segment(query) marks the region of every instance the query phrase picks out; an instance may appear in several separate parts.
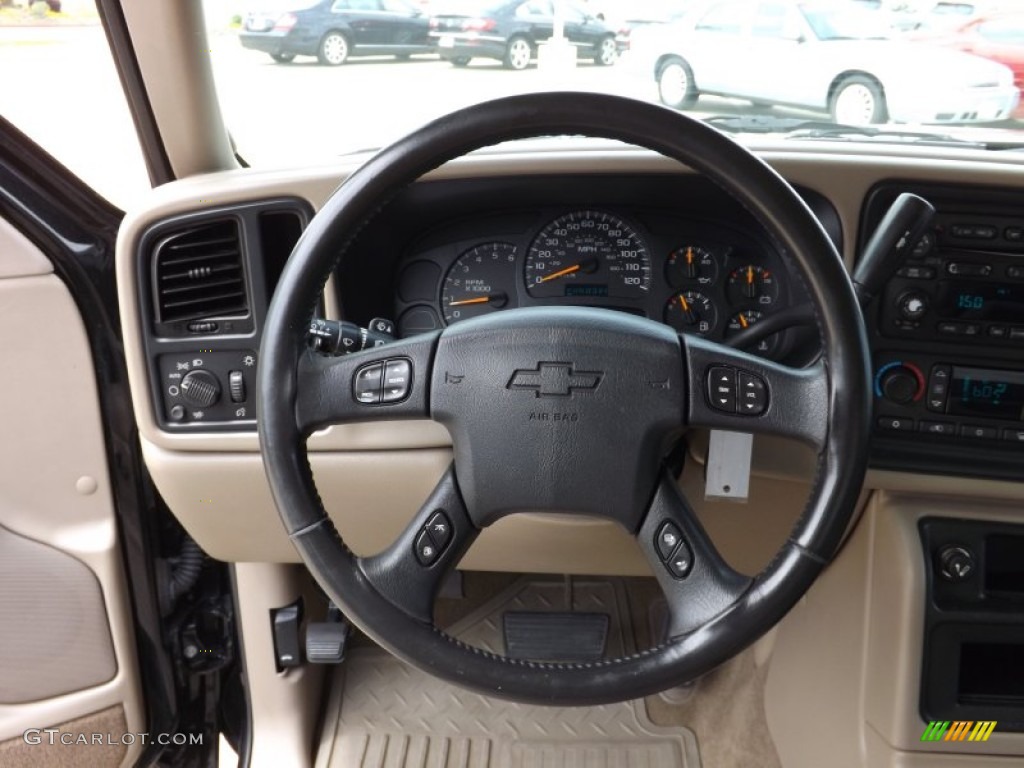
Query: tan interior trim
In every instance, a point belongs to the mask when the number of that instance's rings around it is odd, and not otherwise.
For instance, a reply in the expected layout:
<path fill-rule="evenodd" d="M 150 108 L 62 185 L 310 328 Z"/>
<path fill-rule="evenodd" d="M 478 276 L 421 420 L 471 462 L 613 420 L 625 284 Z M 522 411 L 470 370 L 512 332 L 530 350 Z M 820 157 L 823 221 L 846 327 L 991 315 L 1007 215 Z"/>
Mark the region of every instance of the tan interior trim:
<path fill-rule="evenodd" d="M 0 218 L 0 272 L 0 279 L 16 277 L 22 277 L 47 274 L 53 271 L 52 265 L 49 261 L 23 234 L 4 219 Z"/>
<path fill-rule="evenodd" d="M 52 274 L 0 280 L 0 343 L 5 363 L 4 396 L 0 401 L 0 419 L 6 439 L 0 441 L 0 523 L 13 533 L 55 548 L 81 561 L 94 573 L 101 586 L 105 612 L 109 619 L 117 670 L 111 681 L 84 690 L 20 705 L 0 705 L 0 740 L 19 736 L 25 729 L 69 721 L 114 706 L 123 706 L 129 729 L 137 733 L 145 728 L 136 662 L 132 615 L 122 565 L 92 359 L 84 326 L 75 304 L 63 283 Z M 130 749 L 126 761 L 133 761 L 139 746 Z M 12 251 L 3 257 L 19 258 Z"/>
<path fill-rule="evenodd" d="M 129 752 L 128 744 L 140 738 L 136 732 L 129 731 L 123 707 L 115 706 L 70 721 L 36 726 L 32 732 L 0 742 L 0 764 L 7 768 L 76 768 L 80 766 L 99 768 L 126 765 Z M 91 742 L 96 736 L 100 737 L 100 743 Z M 53 729 L 58 733 L 38 732 Z"/>
<path fill-rule="evenodd" d="M 924 610 L 924 558 L 917 531 L 918 519 L 929 516 L 1019 523 L 1020 509 L 1014 504 L 991 502 L 979 509 L 978 504 L 948 497 L 876 492 L 852 537 L 839 556 L 780 625 L 767 683 L 766 702 L 769 724 L 782 761 L 788 768 L 906 766 L 927 765 L 936 747 L 919 742 L 926 725 L 918 713 Z M 987 743 L 956 743 L 955 755 L 1024 755 L 1024 735 L 995 732 Z"/>
<path fill-rule="evenodd" d="M 154 3 L 147 0 L 123 0 L 121 5 L 132 40 L 160 41 L 158 45 L 136 45 L 134 52 L 173 172 L 178 178 L 238 167 L 222 118 L 209 59 L 210 42 L 207 36 L 203 5 L 199 0 L 179 0 L 173 3 Z"/>
<path fill-rule="evenodd" d="M 253 739 L 250 768 L 311 768 L 315 749 L 315 731 L 320 714 L 324 667 L 309 664 L 280 672 L 276 669 L 270 619 L 270 610 L 288 605 L 300 597 L 304 597 L 307 620 L 322 620 L 323 600 L 318 600 L 305 569 L 299 566 L 252 563 L 238 563 L 234 568 L 237 604 L 242 644 L 244 648 Z"/>

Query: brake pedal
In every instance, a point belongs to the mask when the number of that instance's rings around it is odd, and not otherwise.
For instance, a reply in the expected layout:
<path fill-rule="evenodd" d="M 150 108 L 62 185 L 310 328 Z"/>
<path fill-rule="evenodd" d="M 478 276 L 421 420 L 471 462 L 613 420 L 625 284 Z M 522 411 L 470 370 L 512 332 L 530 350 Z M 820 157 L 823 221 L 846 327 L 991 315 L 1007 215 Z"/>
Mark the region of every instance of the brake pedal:
<path fill-rule="evenodd" d="M 332 605 L 328 612 L 327 621 L 319 622 L 311 622 L 307 624 L 305 638 L 305 655 L 308 663 L 317 664 L 338 664 L 344 659 L 347 642 L 351 629 L 350 625 L 343 617 L 338 609 Z"/>

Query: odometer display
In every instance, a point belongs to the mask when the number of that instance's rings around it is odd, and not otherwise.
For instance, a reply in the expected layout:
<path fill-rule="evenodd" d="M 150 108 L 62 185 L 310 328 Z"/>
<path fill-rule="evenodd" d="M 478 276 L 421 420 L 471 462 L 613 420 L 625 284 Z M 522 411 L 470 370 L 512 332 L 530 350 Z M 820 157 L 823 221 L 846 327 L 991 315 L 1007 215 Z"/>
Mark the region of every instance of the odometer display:
<path fill-rule="evenodd" d="M 564 215 L 547 224 L 535 238 L 526 257 L 525 282 L 529 294 L 536 298 L 559 298 L 573 296 L 605 296 L 615 298 L 643 298 L 650 289 L 651 275 L 650 256 L 638 232 L 620 218 L 601 211 L 585 210 Z"/>

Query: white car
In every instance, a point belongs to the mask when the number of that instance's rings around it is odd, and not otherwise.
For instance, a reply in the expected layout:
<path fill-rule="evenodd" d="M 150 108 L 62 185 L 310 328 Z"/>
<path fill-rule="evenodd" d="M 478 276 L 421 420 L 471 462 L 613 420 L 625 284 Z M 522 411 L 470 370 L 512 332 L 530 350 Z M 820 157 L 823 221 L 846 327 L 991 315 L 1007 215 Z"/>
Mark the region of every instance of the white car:
<path fill-rule="evenodd" d="M 676 24 L 636 31 L 631 47 L 632 66 L 656 80 L 661 103 L 679 109 L 692 106 L 702 94 L 736 97 L 771 104 L 791 105 L 829 112 L 836 122 L 854 125 L 893 122 L 921 123 L 991 121 L 1009 117 L 1020 98 L 1009 68 L 965 53 L 935 48 L 919 43 L 892 39 L 872 15 L 849 3 L 814 1 L 790 3 L 758 0 L 719 0 L 701 5 Z"/>

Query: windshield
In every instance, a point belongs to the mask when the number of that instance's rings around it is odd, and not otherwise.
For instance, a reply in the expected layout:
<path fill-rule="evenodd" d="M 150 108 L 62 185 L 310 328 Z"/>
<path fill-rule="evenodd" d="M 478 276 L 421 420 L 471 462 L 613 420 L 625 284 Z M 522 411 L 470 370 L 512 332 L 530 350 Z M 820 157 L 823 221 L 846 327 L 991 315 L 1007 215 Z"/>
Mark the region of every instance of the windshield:
<path fill-rule="evenodd" d="M 848 141 L 855 137 L 911 143 L 910 136 L 985 148 L 1009 148 L 1024 141 L 1019 87 L 1024 79 L 1024 44 L 978 35 L 979 19 L 991 30 L 1000 17 L 1000 3 L 975 3 L 956 29 L 932 23 L 949 9 L 933 2 L 834 0 L 799 2 L 792 0 L 529 0 L 507 2 L 484 0 L 205 0 L 211 56 L 222 110 L 240 156 L 253 166 L 293 164 L 379 148 L 442 114 L 489 99 L 542 90 L 600 91 L 658 103 L 741 133 L 756 124 L 759 132 L 808 136 L 806 122 L 822 140 Z M 846 126 L 843 131 L 821 132 L 822 123 Z"/>

